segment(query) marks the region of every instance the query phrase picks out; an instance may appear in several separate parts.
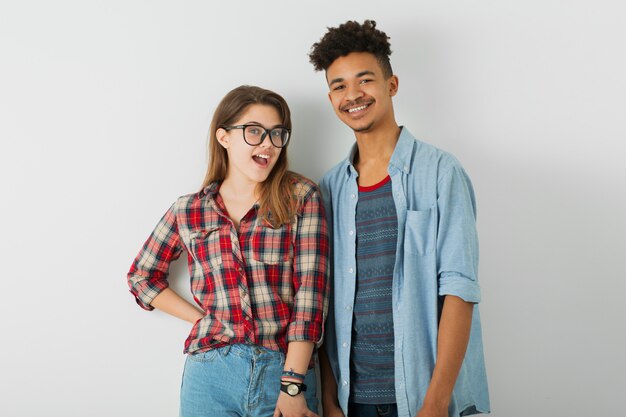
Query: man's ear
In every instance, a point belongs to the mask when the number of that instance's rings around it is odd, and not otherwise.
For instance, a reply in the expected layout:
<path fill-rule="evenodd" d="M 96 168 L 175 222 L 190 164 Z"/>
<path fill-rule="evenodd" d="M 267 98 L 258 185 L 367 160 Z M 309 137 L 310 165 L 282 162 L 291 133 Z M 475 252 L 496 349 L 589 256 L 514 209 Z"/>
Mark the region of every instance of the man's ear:
<path fill-rule="evenodd" d="M 388 80 L 389 91 L 390 97 L 392 97 L 396 95 L 398 91 L 399 85 L 399 80 L 397 76 L 396 75 L 392 75 Z"/>
<path fill-rule="evenodd" d="M 229 137 L 226 130 L 223 128 L 219 128 L 216 132 L 216 137 L 221 146 L 228 150 L 229 147 Z"/>

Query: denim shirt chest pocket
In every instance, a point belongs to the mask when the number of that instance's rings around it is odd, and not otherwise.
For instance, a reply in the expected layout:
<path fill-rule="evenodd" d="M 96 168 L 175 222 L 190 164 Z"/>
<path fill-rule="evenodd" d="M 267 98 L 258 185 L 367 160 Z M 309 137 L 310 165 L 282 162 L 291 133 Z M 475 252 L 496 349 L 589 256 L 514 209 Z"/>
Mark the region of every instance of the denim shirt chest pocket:
<path fill-rule="evenodd" d="M 433 207 L 423 210 L 406 210 L 406 219 L 404 239 L 405 248 L 408 252 L 420 255 L 427 255 L 433 253 L 436 246 L 436 215 L 435 208 Z"/>
<path fill-rule="evenodd" d="M 273 228 L 269 225 L 259 221 L 254 230 L 252 237 L 252 255 L 254 260 L 267 264 L 280 264 L 288 262 L 290 263 L 293 256 L 293 245 L 291 232 L 292 228 L 292 224 L 285 224 L 278 228 Z"/>
<path fill-rule="evenodd" d="M 189 237 L 189 245 L 191 256 L 205 268 L 210 267 L 214 268 L 219 267 L 222 263 L 222 257 L 220 241 L 220 227 L 212 227 L 205 229 L 191 231 Z"/>

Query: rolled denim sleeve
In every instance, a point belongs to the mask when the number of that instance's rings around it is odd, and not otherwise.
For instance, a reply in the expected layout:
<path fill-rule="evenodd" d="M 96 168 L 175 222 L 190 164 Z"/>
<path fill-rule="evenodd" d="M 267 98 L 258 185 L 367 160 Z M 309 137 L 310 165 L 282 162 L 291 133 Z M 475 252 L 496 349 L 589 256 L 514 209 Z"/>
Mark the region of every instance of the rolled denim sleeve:
<path fill-rule="evenodd" d="M 320 194 L 316 187 L 304 199 L 300 213 L 294 244 L 293 282 L 295 290 L 292 318 L 287 331 L 287 341 L 313 341 L 319 346 L 323 339 L 323 329 L 328 307 L 328 256 L 329 252 L 328 237 L 328 229 Z"/>
<path fill-rule="evenodd" d="M 457 296 L 468 302 L 476 303 L 480 302 L 481 293 L 477 278 L 479 252 L 476 225 L 476 212 L 474 192 L 470 179 L 463 169 L 457 162 L 440 177 L 438 184 L 438 198 L 437 202 L 439 215 L 438 219 L 437 240 L 437 264 L 440 296 L 449 295 Z"/>
<path fill-rule="evenodd" d="M 135 259 L 127 275 L 127 279 L 131 294 L 135 296 L 137 304 L 147 311 L 155 309 L 150 304 L 157 295 L 169 286 L 167 279 L 170 263 L 178 258 L 182 251 L 176 220 L 174 203 L 161 219 Z"/>

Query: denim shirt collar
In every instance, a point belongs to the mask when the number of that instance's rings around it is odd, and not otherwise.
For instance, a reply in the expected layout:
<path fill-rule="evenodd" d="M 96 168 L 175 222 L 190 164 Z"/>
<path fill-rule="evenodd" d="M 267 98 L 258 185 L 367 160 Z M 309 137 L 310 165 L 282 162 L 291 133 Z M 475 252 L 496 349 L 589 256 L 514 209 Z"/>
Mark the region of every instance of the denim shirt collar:
<path fill-rule="evenodd" d="M 411 160 L 413 147 L 416 146 L 416 141 L 414 136 L 410 133 L 406 127 L 401 126 L 401 132 L 389 162 L 389 173 L 392 174 L 392 169 L 408 174 L 411 172 Z M 348 179 L 353 175 L 358 177 L 358 173 L 355 168 L 353 162 L 358 150 L 358 144 L 355 142 L 352 147 L 347 158 L 344 162 L 345 171 Z"/>

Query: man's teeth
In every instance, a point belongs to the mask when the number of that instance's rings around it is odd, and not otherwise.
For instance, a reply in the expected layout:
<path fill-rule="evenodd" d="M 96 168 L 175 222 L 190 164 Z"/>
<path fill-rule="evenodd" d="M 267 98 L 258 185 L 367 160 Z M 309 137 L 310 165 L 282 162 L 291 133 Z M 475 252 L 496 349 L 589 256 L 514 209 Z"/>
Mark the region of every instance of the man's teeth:
<path fill-rule="evenodd" d="M 349 113 L 351 113 L 365 109 L 369 105 L 363 105 L 361 106 L 349 109 L 348 110 Z"/>

